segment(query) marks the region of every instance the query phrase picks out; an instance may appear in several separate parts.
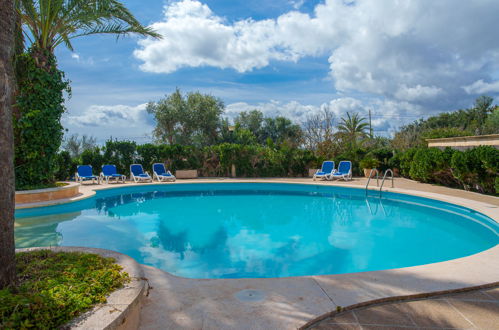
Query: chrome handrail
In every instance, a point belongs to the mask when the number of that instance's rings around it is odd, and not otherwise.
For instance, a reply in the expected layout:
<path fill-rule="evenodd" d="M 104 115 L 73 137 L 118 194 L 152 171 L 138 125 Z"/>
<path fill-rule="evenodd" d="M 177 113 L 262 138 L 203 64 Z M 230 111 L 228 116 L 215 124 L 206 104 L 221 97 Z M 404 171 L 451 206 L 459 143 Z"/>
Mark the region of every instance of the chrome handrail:
<path fill-rule="evenodd" d="M 376 171 L 376 185 L 379 186 L 379 173 L 377 169 L 371 169 L 370 174 L 369 172 L 369 177 L 365 187 L 366 193 L 367 195 L 367 192 L 370 181 L 371 180 L 373 171 Z"/>
<path fill-rule="evenodd" d="M 383 186 L 388 173 L 389 171 L 391 174 L 391 188 L 394 188 L 394 175 L 392 170 L 391 169 L 387 169 L 383 177 L 381 185 L 379 191 L 380 197 L 381 195 Z"/>

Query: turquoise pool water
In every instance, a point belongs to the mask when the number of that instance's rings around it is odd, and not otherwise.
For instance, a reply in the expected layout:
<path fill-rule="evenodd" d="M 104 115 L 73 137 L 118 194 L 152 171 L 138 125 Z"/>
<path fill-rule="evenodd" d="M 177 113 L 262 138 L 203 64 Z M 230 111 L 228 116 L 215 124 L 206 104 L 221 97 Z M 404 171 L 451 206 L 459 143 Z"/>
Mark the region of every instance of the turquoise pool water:
<path fill-rule="evenodd" d="M 175 275 L 192 278 L 278 277 L 344 273 L 397 268 L 443 261 L 474 254 L 499 244 L 498 224 L 486 216 L 465 208 L 433 200 L 395 193 L 384 193 L 381 199 L 375 191 L 368 195 L 361 189 L 313 185 L 258 183 L 210 183 L 133 186 L 97 192 L 93 198 L 65 205 L 17 211 L 16 216 L 16 247 L 49 246 L 84 246 L 111 249 L 131 256 L 141 263 L 157 267 Z"/>

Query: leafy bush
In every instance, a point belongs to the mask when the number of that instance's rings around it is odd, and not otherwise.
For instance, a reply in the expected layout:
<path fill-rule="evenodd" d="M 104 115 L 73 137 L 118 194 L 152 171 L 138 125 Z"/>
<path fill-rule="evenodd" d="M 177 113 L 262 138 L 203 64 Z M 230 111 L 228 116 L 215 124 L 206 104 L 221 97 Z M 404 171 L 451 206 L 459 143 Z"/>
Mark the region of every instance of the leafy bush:
<path fill-rule="evenodd" d="M 474 134 L 472 131 L 460 129 L 461 128 L 449 127 L 446 127 L 442 128 L 437 128 L 431 129 L 427 131 L 422 134 L 422 138 L 423 140 L 428 139 L 445 138 L 456 137 L 469 136 Z"/>
<path fill-rule="evenodd" d="M 375 158 L 379 163 L 376 167 L 380 169 L 381 171 L 385 171 L 389 168 L 391 168 L 390 164 L 389 163 L 390 159 L 392 158 L 394 154 L 392 150 L 392 149 L 385 147 L 380 147 L 382 148 L 377 148 L 370 151 L 367 155 L 367 156 Z"/>
<path fill-rule="evenodd" d="M 360 161 L 365 157 L 366 153 L 367 153 L 365 149 L 361 148 L 354 148 L 337 156 L 335 160 L 338 163 L 343 160 L 347 160 L 352 162 L 352 174 L 355 175 L 361 175 L 362 170 L 359 165 L 360 165 Z"/>
<path fill-rule="evenodd" d="M 450 167 L 450 159 L 449 155 L 437 148 L 422 148 L 415 152 L 410 168 L 409 174 L 412 179 L 424 182 L 435 182 L 436 177 L 436 173 L 440 172 Z"/>
<path fill-rule="evenodd" d="M 490 146 L 481 146 L 461 152 L 455 152 L 452 156 L 451 162 L 452 172 L 455 178 L 457 178 L 465 190 L 474 190 L 487 193 L 499 193 L 499 187 L 497 186 L 499 170 L 499 150 L 496 149 Z"/>
<path fill-rule="evenodd" d="M 112 164 L 116 165 L 118 173 L 129 175 L 129 169 L 130 165 L 134 163 L 137 157 L 136 152 L 137 147 L 136 143 L 132 141 L 128 141 L 108 140 L 103 148 L 104 152 L 101 165 L 105 164 Z M 101 168 L 99 165 L 98 171 L 100 172 Z"/>
<path fill-rule="evenodd" d="M 20 282 L 16 288 L 7 288 L 0 291 L 0 329 L 20 329 L 35 328 L 54 329 L 62 326 L 80 314 L 90 309 L 93 305 L 105 302 L 107 295 L 129 281 L 128 273 L 121 272 L 122 268 L 110 258 L 106 258 L 93 254 L 53 252 L 46 250 L 32 252 L 20 253 L 16 254 L 16 263 L 17 271 Z"/>
<path fill-rule="evenodd" d="M 402 176 L 406 177 L 410 177 L 410 171 L 413 159 L 416 153 L 419 149 L 420 148 L 411 148 L 409 149 L 399 156 L 400 162 L 400 172 Z"/>
<path fill-rule="evenodd" d="M 360 161 L 359 167 L 363 169 L 372 169 L 376 168 L 380 165 L 380 161 L 375 158 L 371 157 L 367 157 Z"/>
<path fill-rule="evenodd" d="M 105 161 L 104 157 L 101 153 L 100 147 L 97 147 L 83 151 L 80 157 L 80 163 L 76 165 L 91 165 L 93 170 L 93 174 L 98 176 L 101 171 L 102 165 L 104 165 Z"/>
<path fill-rule="evenodd" d="M 73 174 L 76 170 L 76 166 L 73 162 L 69 152 L 67 151 L 62 151 L 57 155 L 56 160 L 57 171 L 55 172 L 55 176 L 57 180 L 63 180 L 61 181 L 69 180 Z"/>

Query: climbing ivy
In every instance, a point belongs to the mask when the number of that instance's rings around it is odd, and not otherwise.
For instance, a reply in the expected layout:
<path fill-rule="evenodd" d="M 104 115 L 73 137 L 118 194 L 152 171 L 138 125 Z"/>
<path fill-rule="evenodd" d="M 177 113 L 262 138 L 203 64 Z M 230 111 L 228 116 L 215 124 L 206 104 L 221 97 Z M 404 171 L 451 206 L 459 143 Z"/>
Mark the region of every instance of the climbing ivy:
<path fill-rule="evenodd" d="M 63 72 L 57 69 L 56 58 L 51 53 L 38 50 L 30 49 L 17 58 L 19 64 L 18 81 L 19 88 L 14 113 L 15 155 L 16 189 L 29 189 L 53 185 L 55 180 L 57 155 L 62 139 L 64 130 L 60 120 L 65 109 L 64 102 L 64 91 L 70 96 L 71 92 L 68 79 L 66 80 Z"/>

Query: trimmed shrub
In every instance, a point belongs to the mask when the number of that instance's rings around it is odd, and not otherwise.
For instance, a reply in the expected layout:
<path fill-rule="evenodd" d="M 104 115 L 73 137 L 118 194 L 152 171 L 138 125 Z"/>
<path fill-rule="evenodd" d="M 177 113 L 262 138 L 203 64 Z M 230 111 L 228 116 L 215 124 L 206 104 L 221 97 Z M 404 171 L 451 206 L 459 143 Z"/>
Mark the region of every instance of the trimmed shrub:
<path fill-rule="evenodd" d="M 496 149 L 490 146 L 481 146 L 476 148 L 470 149 L 463 152 L 456 152 L 452 155 L 451 164 L 452 172 L 454 176 L 462 185 L 465 190 L 473 190 L 484 193 L 493 193 L 498 194 L 499 190 L 497 186 L 499 170 L 499 150 Z"/>
<path fill-rule="evenodd" d="M 412 163 L 414 156 L 419 149 L 420 148 L 411 148 L 409 149 L 399 156 L 400 162 L 400 172 L 402 176 L 406 177 L 410 177 L 410 171 Z"/>

